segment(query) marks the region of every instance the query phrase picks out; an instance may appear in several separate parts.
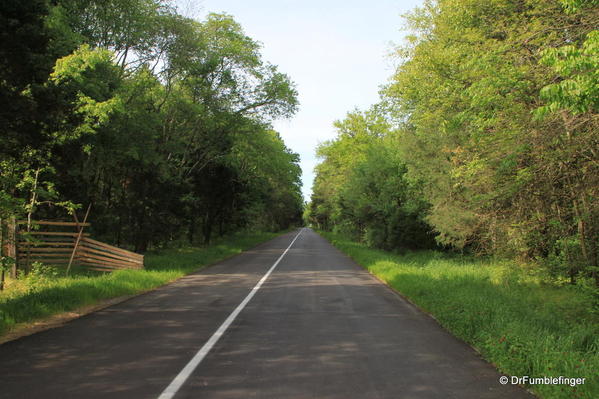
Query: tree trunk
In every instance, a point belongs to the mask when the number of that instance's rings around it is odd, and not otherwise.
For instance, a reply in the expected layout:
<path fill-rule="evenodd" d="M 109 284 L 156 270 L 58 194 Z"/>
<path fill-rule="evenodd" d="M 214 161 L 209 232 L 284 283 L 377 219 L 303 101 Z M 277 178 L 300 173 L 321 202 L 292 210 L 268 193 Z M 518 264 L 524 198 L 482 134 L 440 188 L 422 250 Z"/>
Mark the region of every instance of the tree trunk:
<path fill-rule="evenodd" d="M 0 291 L 4 290 L 5 273 L 4 266 L 5 265 L 1 265 L 2 267 L 0 271 Z M 0 251 L 3 246 L 3 236 L 4 238 L 3 229 L 3 221 L 4 220 L 0 219 Z M 0 257 L 3 256 L 3 253 L 0 253 Z"/>
<path fill-rule="evenodd" d="M 137 235 L 135 239 L 135 252 L 143 253 L 147 251 L 149 244 L 150 237 L 147 231 L 146 224 L 146 215 L 142 213 L 138 213 L 137 218 Z"/>
<path fill-rule="evenodd" d="M 224 218 L 221 217 L 219 223 L 219 235 L 221 238 L 224 234 Z"/>
<path fill-rule="evenodd" d="M 1 252 L 2 256 L 10 257 L 15 261 L 12 265 L 10 275 L 12 278 L 16 278 L 17 272 L 17 259 L 16 236 L 16 219 L 13 217 L 7 219 L 3 219 L 0 225 L 2 232 L 0 241 L 2 242 L 1 248 Z"/>
<path fill-rule="evenodd" d="M 37 202 L 37 189 L 39 177 L 40 169 L 38 168 L 35 173 L 34 185 L 32 189 L 32 193 L 30 203 L 30 208 L 27 214 L 27 222 L 26 229 L 27 233 L 30 233 L 32 228 L 32 215 L 35 210 L 35 206 Z M 27 275 L 30 271 L 30 246 L 28 243 L 27 247 L 27 251 L 24 272 Z"/>
<path fill-rule="evenodd" d="M 195 209 L 192 209 L 192 212 L 189 218 L 188 233 L 188 241 L 190 245 L 193 245 L 194 239 L 195 238 L 196 226 Z"/>
<path fill-rule="evenodd" d="M 213 219 L 209 211 L 208 211 L 204 219 L 203 229 L 203 235 L 204 243 L 205 245 L 209 245 L 211 237 L 212 231 L 212 219 Z"/>

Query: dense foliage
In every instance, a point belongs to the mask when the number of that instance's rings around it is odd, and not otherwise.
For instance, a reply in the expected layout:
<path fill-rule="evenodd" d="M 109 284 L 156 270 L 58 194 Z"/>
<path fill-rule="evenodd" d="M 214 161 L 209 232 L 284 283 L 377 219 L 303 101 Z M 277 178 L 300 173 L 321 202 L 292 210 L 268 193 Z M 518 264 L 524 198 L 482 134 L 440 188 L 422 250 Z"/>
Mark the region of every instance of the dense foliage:
<path fill-rule="evenodd" d="M 318 149 L 323 162 L 319 165 L 308 219 L 324 228 L 345 229 L 348 225 L 364 239 L 382 247 L 415 246 L 401 237 L 405 227 L 395 229 L 388 223 L 408 223 L 422 231 L 428 226 L 440 244 L 482 253 L 536 260 L 547 266 L 554 277 L 583 282 L 589 278 L 598 284 L 599 190 L 599 91 L 599 9 L 597 1 L 519 0 L 429 0 L 405 18 L 413 35 L 397 51 L 399 65 L 389 84 L 382 90 L 381 109 L 387 124 L 383 138 L 367 144 L 360 138 L 362 127 L 351 123 L 357 115 L 352 114 L 337 126 L 347 126 L 350 134 L 340 129 L 339 137 Z"/>
<path fill-rule="evenodd" d="M 182 237 L 208 242 L 213 236 L 248 227 L 277 230 L 302 220 L 299 157 L 288 149 L 269 123 L 275 118 L 292 116 L 298 106 L 296 89 L 288 77 L 261 59 L 259 44 L 244 34 L 240 25 L 227 15 L 211 14 L 201 22 L 179 15 L 170 2 L 163 0 L 114 0 L 102 1 L 64 0 L 7 0 L 0 7 L 0 169 L 0 219 L 33 213 L 34 218 L 63 218 L 77 206 L 93 204 L 91 215 L 95 237 L 140 250 Z"/>
<path fill-rule="evenodd" d="M 434 237 L 429 227 L 423 220 L 427 206 L 418 194 L 418 184 L 407 177 L 407 168 L 398 150 L 400 136 L 391 130 L 391 126 L 378 107 L 366 112 L 355 111 L 348 114 L 346 119 L 335 123 L 339 137 L 318 146 L 317 155 L 325 160 L 317 166 L 312 198 L 306 217 L 308 221 L 323 229 L 334 229 L 364 240 L 371 245 L 386 249 L 403 248 L 425 248 L 434 246 Z"/>

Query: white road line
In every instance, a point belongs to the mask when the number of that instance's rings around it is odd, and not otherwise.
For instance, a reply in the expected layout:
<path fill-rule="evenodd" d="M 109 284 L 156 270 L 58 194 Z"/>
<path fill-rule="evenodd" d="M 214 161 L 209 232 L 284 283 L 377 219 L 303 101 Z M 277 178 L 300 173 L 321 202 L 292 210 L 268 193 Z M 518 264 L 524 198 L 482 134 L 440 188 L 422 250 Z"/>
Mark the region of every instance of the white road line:
<path fill-rule="evenodd" d="M 201 348 L 160 395 L 157 399 L 171 399 L 178 391 L 213 347 L 224 334 L 228 328 L 253 297 L 280 262 L 300 235 L 304 229 L 301 229 L 282 254 L 271 267 L 245 298 L 238 306 L 228 317 L 210 338 Z"/>

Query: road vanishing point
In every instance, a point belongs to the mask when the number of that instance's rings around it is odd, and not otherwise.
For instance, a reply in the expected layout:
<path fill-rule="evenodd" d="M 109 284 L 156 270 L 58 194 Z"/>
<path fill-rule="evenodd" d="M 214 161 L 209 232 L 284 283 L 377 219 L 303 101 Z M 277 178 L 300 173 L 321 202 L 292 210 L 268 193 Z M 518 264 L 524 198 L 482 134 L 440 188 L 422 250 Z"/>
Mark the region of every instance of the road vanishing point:
<path fill-rule="evenodd" d="M 278 237 L 241 254 L 189 275 L 161 288 L 77 319 L 62 326 L 0 345 L 0 398 L 20 399 L 27 398 L 130 398 L 205 398 L 232 399 L 257 398 L 337 398 L 342 399 L 365 398 L 533 398 L 529 393 L 517 386 L 499 384 L 501 374 L 470 347 L 447 332 L 433 319 L 403 299 L 310 229 L 304 228 Z"/>

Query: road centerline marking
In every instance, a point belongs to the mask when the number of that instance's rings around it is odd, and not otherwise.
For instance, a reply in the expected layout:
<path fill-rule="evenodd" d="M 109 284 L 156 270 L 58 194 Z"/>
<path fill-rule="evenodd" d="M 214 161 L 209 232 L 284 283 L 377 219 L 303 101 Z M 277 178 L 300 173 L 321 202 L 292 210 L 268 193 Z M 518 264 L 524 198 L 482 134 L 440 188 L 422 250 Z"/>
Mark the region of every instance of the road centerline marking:
<path fill-rule="evenodd" d="M 198 351 L 167 387 L 160 395 L 157 399 L 172 399 L 190 376 L 214 346 L 224 334 L 229 327 L 261 287 L 283 258 L 303 231 L 305 229 L 301 229 L 285 250 L 244 299 L 213 334 L 209 339 Z"/>

